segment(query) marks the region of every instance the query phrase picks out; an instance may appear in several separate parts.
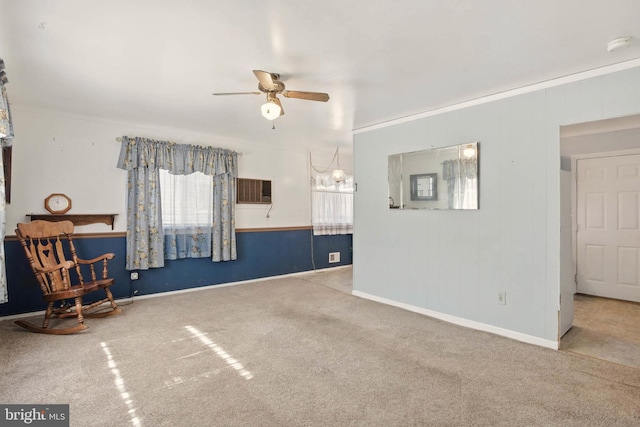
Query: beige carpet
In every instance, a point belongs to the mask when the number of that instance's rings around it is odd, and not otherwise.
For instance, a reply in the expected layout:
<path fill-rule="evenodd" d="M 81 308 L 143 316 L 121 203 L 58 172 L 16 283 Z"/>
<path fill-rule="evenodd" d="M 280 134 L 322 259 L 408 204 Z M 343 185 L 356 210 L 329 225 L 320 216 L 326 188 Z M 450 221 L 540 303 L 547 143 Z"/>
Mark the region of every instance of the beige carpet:
<path fill-rule="evenodd" d="M 8 321 L 0 321 L 0 403 L 70 403 L 72 426 L 553 426 L 631 426 L 640 424 L 640 370 L 567 352 L 554 351 L 455 326 L 410 312 L 355 297 L 325 285 L 341 286 L 346 271 L 339 270 L 141 300 L 125 307 L 122 315 L 105 319 L 87 319 L 90 329 L 74 336 L 51 336 L 28 333 Z"/>

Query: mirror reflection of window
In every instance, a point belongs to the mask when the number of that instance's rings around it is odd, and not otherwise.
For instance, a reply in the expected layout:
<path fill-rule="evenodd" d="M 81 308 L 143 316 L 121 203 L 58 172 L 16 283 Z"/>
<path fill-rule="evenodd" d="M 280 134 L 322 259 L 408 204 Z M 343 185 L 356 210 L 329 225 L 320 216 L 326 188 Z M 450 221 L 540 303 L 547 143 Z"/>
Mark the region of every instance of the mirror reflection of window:
<path fill-rule="evenodd" d="M 419 179 L 417 184 L 418 194 L 419 197 L 430 197 L 432 196 L 433 184 L 433 180 L 429 178 L 425 179 Z"/>
<path fill-rule="evenodd" d="M 430 173 L 428 174 L 419 174 L 410 176 L 410 197 L 412 201 L 437 201 L 437 173 Z"/>

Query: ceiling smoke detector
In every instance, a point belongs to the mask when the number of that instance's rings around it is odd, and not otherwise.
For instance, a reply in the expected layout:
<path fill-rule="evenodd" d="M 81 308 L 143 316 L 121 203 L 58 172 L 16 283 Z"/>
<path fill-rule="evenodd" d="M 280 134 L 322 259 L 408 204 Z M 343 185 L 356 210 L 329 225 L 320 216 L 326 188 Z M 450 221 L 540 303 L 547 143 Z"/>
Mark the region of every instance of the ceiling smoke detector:
<path fill-rule="evenodd" d="M 610 52 L 621 49 L 627 47 L 631 44 L 631 41 L 632 37 L 630 36 L 626 36 L 624 37 L 620 37 L 612 40 L 608 42 L 607 47 L 607 51 Z"/>

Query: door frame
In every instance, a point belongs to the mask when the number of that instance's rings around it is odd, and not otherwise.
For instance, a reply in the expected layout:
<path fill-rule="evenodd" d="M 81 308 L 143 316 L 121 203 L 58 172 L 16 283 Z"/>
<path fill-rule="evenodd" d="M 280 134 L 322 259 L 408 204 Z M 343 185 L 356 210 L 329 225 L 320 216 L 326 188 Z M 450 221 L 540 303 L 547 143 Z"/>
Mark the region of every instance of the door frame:
<path fill-rule="evenodd" d="M 573 325 L 574 315 L 574 303 L 573 299 L 576 292 L 575 270 L 574 251 L 572 239 L 573 223 L 571 196 L 572 172 L 560 169 L 560 193 L 561 197 L 560 210 L 560 274 L 558 328 L 558 342 L 570 330 Z M 566 228 L 569 228 L 569 238 L 567 234 Z"/>
<path fill-rule="evenodd" d="M 577 161 L 583 159 L 606 157 L 635 154 L 640 154 L 640 140 L 617 146 L 625 148 L 609 149 L 608 143 L 599 142 L 589 144 L 580 148 L 572 144 L 568 151 L 564 151 L 564 139 L 599 134 L 614 134 L 618 131 L 624 131 L 634 129 L 640 131 L 640 113 L 636 112 L 625 115 L 591 120 L 583 120 L 571 123 L 561 124 L 559 128 L 559 134 L 558 145 L 560 153 L 560 169 L 563 169 L 563 157 L 570 159 L 569 165 L 571 176 L 571 191 L 570 200 L 572 223 L 571 243 L 573 266 L 566 268 L 574 270 L 574 283 L 577 273 Z M 559 173 L 558 190 L 561 198 L 568 196 L 563 193 Z M 560 336 L 560 314 L 561 306 L 558 310 L 558 332 Z M 558 289 L 558 300 L 562 292 L 559 276 Z M 558 336 L 558 347 L 560 349 L 561 337 Z M 564 263 L 561 255 L 557 262 Z M 559 242 L 562 247 L 563 237 L 559 236 L 561 240 Z M 611 136 L 614 141 L 615 135 Z M 599 149 L 602 151 L 594 151 Z"/>

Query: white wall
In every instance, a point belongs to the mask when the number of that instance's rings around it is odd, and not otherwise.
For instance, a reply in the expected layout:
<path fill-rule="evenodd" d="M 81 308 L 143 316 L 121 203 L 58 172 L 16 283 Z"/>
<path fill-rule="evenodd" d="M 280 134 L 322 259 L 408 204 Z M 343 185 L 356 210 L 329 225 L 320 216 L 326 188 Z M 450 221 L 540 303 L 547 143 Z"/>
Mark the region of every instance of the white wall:
<path fill-rule="evenodd" d="M 355 171 L 358 188 L 355 198 L 354 263 L 354 291 L 358 294 L 433 313 L 438 313 L 495 331 L 552 347 L 558 338 L 560 215 L 560 166 L 559 127 L 565 125 L 640 113 L 640 67 L 605 75 L 446 112 L 356 134 L 354 139 Z M 480 141 L 480 209 L 475 211 L 388 210 L 387 155 L 465 143 Z M 497 294 L 506 291 L 507 305 L 498 305 Z"/>
<path fill-rule="evenodd" d="M 138 136 L 189 144 L 209 145 L 236 150 L 243 153 L 239 160 L 239 177 L 267 179 L 272 181 L 274 203 L 268 219 L 266 215 L 270 206 L 256 205 L 238 205 L 236 227 L 243 228 L 310 226 L 309 149 L 302 141 L 299 149 L 282 148 L 249 142 L 227 140 L 218 136 L 195 133 L 181 129 L 174 129 L 68 115 L 13 106 L 12 111 L 16 136 L 14 140 L 12 182 L 12 202 L 7 207 L 7 234 L 12 235 L 16 223 L 30 220 L 25 215 L 31 213 L 47 214 L 43 202 L 50 193 L 64 193 L 72 199 L 72 209 L 67 213 L 116 213 L 115 231 L 126 231 L 126 171 L 116 168 L 120 147 L 117 136 Z M 330 162 L 336 146 L 330 146 L 327 150 L 312 154 L 322 164 Z M 111 229 L 103 224 L 77 227 L 77 232 L 107 232 Z M 341 164 L 351 170 L 352 156 L 341 155 Z"/>

